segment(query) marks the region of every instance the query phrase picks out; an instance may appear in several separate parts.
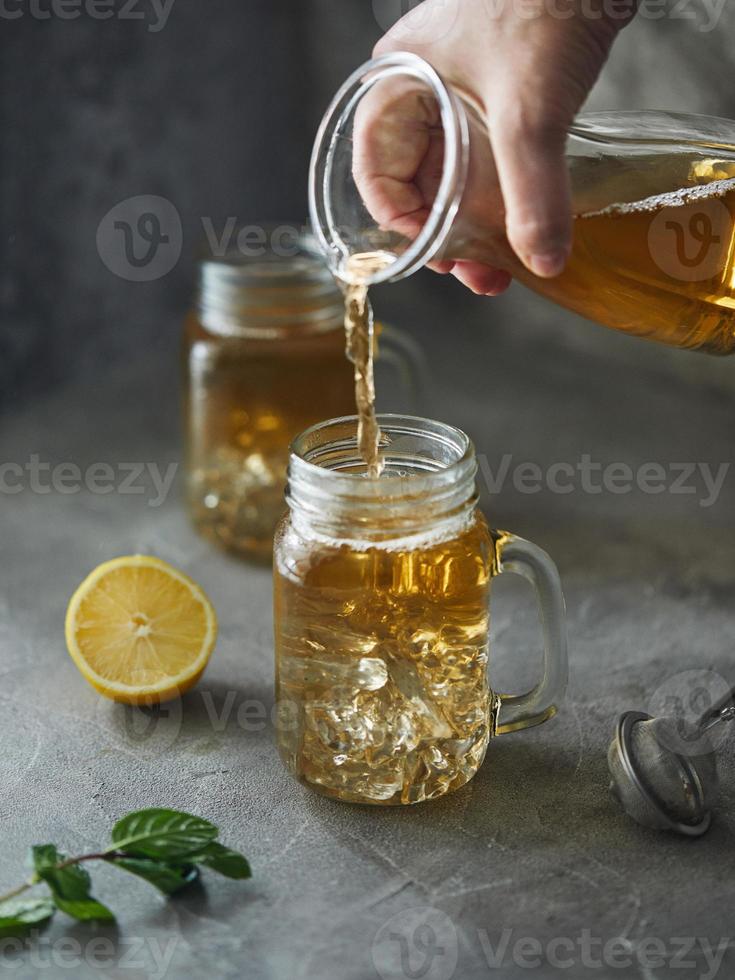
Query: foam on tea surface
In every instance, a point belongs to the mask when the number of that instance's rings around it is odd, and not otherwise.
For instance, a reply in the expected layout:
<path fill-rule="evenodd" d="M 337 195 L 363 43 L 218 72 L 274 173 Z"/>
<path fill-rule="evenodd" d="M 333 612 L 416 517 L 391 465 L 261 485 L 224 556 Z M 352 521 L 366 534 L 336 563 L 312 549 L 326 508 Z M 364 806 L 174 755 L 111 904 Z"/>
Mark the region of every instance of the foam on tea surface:
<path fill-rule="evenodd" d="M 689 187 L 685 187 L 672 191 L 652 196 L 636 202 L 626 203 L 614 203 L 603 209 L 585 213 L 580 217 L 591 218 L 612 215 L 622 216 L 633 213 L 658 211 L 665 208 L 683 207 L 696 202 L 723 197 L 735 190 L 735 177 Z"/>

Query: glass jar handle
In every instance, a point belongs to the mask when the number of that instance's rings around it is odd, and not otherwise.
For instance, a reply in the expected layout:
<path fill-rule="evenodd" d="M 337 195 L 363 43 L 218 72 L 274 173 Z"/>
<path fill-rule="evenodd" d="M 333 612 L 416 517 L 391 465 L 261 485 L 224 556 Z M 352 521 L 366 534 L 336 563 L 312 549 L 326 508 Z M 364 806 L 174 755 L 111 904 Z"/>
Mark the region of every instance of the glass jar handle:
<path fill-rule="evenodd" d="M 543 677 L 531 691 L 521 695 L 498 694 L 499 706 L 495 733 L 499 734 L 526 729 L 542 723 L 555 715 L 566 690 L 568 675 L 567 642 L 564 599 L 558 570 L 549 555 L 536 545 L 506 532 L 494 532 L 498 575 L 507 572 L 520 575 L 532 583 L 537 594 L 544 644 Z"/>
<path fill-rule="evenodd" d="M 431 373 L 427 358 L 421 345 L 403 330 L 381 322 L 377 331 L 376 350 L 376 367 L 387 365 L 394 369 L 408 394 L 411 411 L 419 416 L 424 414 L 424 405 L 427 392 L 431 391 Z M 396 412 L 397 406 L 389 406 L 387 410 Z"/>

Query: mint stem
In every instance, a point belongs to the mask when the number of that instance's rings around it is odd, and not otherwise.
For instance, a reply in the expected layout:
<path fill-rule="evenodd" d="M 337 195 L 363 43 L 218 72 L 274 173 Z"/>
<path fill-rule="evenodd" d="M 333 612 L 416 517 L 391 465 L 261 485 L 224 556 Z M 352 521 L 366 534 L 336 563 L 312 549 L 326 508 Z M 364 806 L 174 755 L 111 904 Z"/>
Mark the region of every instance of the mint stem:
<path fill-rule="evenodd" d="M 38 883 L 39 879 L 35 877 L 0 896 L 0 905 L 5 902 L 10 900 L 21 894 Z"/>
<path fill-rule="evenodd" d="M 84 861 L 95 860 L 111 860 L 118 857 L 127 856 L 121 851 L 115 849 L 101 852 L 92 853 L 66 859 L 55 866 L 57 870 L 66 868 Z"/>
<path fill-rule="evenodd" d="M 119 857 L 124 856 L 124 852 L 116 850 L 111 851 L 91 853 L 68 858 L 54 866 L 56 870 L 61 870 L 85 861 L 96 860 L 111 860 Z M 40 882 L 39 875 L 35 875 L 24 883 L 0 896 L 0 905 L 3 903 L 12 899 L 28 890 Z"/>

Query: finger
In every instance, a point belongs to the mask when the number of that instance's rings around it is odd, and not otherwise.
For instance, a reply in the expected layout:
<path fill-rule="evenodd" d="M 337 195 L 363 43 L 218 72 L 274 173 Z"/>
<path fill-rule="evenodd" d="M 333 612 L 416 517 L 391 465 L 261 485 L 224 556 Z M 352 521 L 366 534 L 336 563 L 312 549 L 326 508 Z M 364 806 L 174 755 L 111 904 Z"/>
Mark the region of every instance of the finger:
<path fill-rule="evenodd" d="M 462 283 L 478 295 L 489 296 L 496 296 L 506 291 L 512 281 L 511 275 L 503 270 L 493 268 L 479 263 L 466 261 L 457 261 L 451 273 Z"/>
<path fill-rule="evenodd" d="M 509 242 L 525 266 L 538 277 L 549 278 L 559 275 L 565 267 L 570 252 L 572 236 L 572 207 L 570 183 L 565 153 L 567 125 L 561 124 L 555 115 L 545 119 L 536 112 L 527 113 L 517 103 L 510 112 L 500 110 L 490 120 L 490 134 L 506 211 L 506 231 Z"/>
<path fill-rule="evenodd" d="M 427 264 L 427 268 L 439 274 L 444 275 L 451 273 L 454 269 L 456 265 L 456 262 L 452 260 L 437 260 Z"/>
<path fill-rule="evenodd" d="M 369 212 L 379 225 L 412 238 L 417 235 L 425 223 L 442 171 L 443 141 L 438 133 L 438 105 L 407 79 L 393 79 L 374 86 L 358 106 L 354 121 L 353 177 L 358 190 Z"/>

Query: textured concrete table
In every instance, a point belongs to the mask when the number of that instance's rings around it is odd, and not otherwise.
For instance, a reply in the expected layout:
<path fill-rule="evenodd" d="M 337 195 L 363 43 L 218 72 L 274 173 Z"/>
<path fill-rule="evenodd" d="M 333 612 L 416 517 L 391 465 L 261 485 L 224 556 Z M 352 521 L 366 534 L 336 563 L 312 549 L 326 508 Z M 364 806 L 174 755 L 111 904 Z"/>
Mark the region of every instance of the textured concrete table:
<path fill-rule="evenodd" d="M 2 952 L 8 975 L 345 980 L 379 977 L 474 978 L 489 977 L 730 977 L 735 969 L 731 876 L 735 773 L 723 741 L 723 804 L 710 834 L 694 842 L 642 830 L 627 821 L 608 797 L 605 753 L 617 716 L 625 707 L 644 709 L 682 687 L 682 672 L 695 670 L 704 684 L 734 683 L 735 621 L 732 616 L 735 473 L 728 473 L 714 503 L 700 470 L 690 479 L 694 492 L 673 492 L 670 463 L 692 461 L 717 467 L 732 458 L 732 390 L 720 366 L 683 364 L 687 355 L 659 356 L 647 345 L 612 336 L 584 349 L 585 335 L 540 322 L 503 334 L 479 327 L 488 307 L 477 306 L 454 330 L 426 334 L 432 362 L 445 366 L 432 413 L 470 430 L 487 459 L 487 479 L 510 453 L 507 478 L 485 505 L 491 520 L 535 540 L 556 557 L 568 600 L 571 676 L 568 700 L 558 718 L 531 733 L 496 740 L 477 779 L 458 793 L 433 804 L 385 810 L 340 805 L 317 797 L 293 782 L 280 766 L 273 741 L 270 574 L 215 553 L 189 530 L 175 492 L 158 508 L 150 479 L 141 493 L 39 492 L 39 486 L 1 497 L 0 742 L 2 748 L 0 886 L 6 889 L 23 878 L 25 845 L 52 840 L 72 853 L 102 843 L 116 817 L 136 807 L 162 805 L 192 810 L 220 824 L 224 840 L 250 857 L 255 876 L 244 884 L 208 876 L 206 885 L 167 903 L 142 881 L 102 868 L 95 874 L 97 895 L 118 913 L 117 930 L 95 929 L 59 917 L 28 953 Z M 135 551 L 155 552 L 193 574 L 213 597 L 222 627 L 217 649 L 203 682 L 180 702 L 151 716 L 105 702 L 84 683 L 64 651 L 62 623 L 68 597 L 86 572 L 104 558 Z M 173 356 L 171 362 L 133 366 L 40 399 L 4 420 L 2 461 L 91 464 L 153 461 L 163 468 L 178 457 Z M 519 584 L 500 582 L 494 598 L 492 673 L 497 687 L 519 689 L 532 677 L 539 640 L 531 598 Z M 545 483 L 553 463 L 577 464 L 585 454 L 602 467 L 621 461 L 637 476 L 643 463 L 658 462 L 666 470 L 666 492 L 623 491 L 624 470 L 599 492 L 576 469 L 571 492 L 552 492 Z M 543 484 L 536 494 L 516 476 L 519 462 L 538 464 Z M 391 295 L 394 317 L 406 319 L 398 289 Z M 427 306 L 448 322 L 453 294 L 450 289 L 443 310 Z M 476 357 L 458 356 L 471 343 Z"/>

